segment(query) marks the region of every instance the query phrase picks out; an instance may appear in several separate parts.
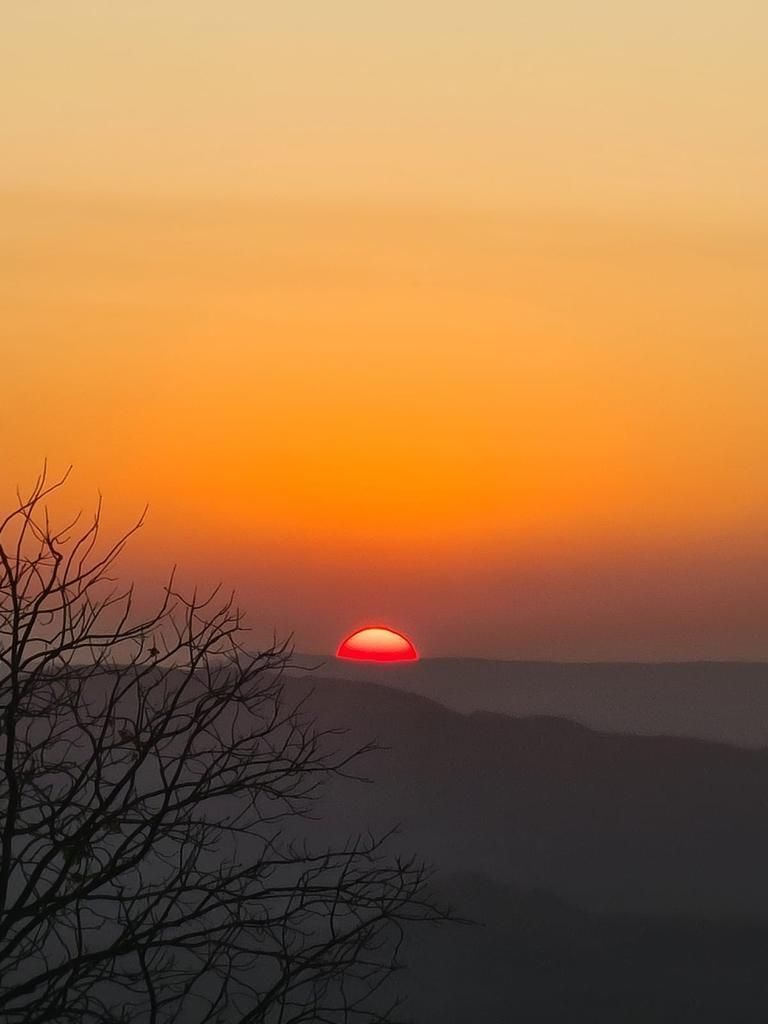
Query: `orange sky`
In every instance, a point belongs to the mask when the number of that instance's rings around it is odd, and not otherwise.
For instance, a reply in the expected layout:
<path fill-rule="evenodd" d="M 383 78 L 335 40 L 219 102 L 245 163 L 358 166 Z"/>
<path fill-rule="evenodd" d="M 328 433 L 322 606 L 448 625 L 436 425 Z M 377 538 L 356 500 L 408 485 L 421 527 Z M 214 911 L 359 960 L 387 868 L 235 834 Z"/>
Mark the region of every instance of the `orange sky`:
<path fill-rule="evenodd" d="M 768 657 L 763 610 L 768 593 L 768 421 L 764 395 L 768 381 L 768 136 L 763 105 L 765 8 L 681 3 L 675 14 L 655 2 L 631 17 L 593 0 L 577 15 L 564 1 L 521 19 L 499 4 L 460 4 L 416 10 L 396 3 L 376 15 L 333 1 L 319 21 L 309 3 L 268 14 L 235 2 L 223 13 L 204 3 L 96 5 L 21 4 L 9 14 L 0 69 L 8 158 L 0 171 L 0 225 L 2 494 L 33 477 L 44 455 L 57 468 L 75 462 L 70 501 L 88 504 L 99 486 L 117 522 L 150 502 L 152 515 L 125 570 L 149 584 L 174 560 L 189 577 L 236 584 L 257 628 L 295 629 L 300 647 L 327 651 L 351 627 L 384 618 L 413 635 L 426 652 L 527 657 Z"/>

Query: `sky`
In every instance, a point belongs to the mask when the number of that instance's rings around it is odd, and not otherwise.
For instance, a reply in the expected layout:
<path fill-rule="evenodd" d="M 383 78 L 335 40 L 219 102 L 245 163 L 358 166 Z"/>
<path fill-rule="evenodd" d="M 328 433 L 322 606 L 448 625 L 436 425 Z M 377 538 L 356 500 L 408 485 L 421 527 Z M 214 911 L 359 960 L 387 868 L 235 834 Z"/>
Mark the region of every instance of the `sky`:
<path fill-rule="evenodd" d="M 380 621 L 411 634 L 424 654 L 557 659 L 768 658 L 768 413 L 768 187 L 768 8 L 763 2 L 506 2 L 312 3 L 40 0 L 7 5 L 0 45 L 0 304 L 0 498 L 31 482 L 45 457 L 54 471 L 75 464 L 65 501 L 89 508 L 100 489 L 114 530 L 150 506 L 148 522 L 124 559 L 124 570 L 149 592 L 177 562 L 185 580 L 235 586 L 258 638 L 292 632 L 303 650 L 329 652 L 351 628 Z"/>

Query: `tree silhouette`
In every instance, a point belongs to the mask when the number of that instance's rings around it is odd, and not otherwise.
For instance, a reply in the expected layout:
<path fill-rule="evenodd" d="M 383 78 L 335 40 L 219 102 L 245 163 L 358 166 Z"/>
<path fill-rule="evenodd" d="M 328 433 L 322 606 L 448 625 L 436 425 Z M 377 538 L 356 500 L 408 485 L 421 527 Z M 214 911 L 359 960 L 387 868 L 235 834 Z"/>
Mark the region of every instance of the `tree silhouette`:
<path fill-rule="evenodd" d="M 346 753 L 332 730 L 320 730 L 299 698 L 288 699 L 283 675 L 291 650 L 281 642 L 255 654 L 245 647 L 243 620 L 231 596 L 183 597 L 170 579 L 159 608 L 150 615 L 136 616 L 133 587 L 120 588 L 113 576 L 115 562 L 138 525 L 113 544 L 100 548 L 101 503 L 90 524 L 53 528 L 45 502 L 67 478 L 50 483 L 46 471 L 0 525 L 0 1019 L 9 1024 L 56 1022 L 218 1022 L 231 1024 L 393 1020 L 396 1005 L 383 1005 L 381 987 L 393 970 L 405 923 L 443 917 L 429 900 L 424 866 L 388 855 L 384 838 L 363 834 L 340 843 L 317 843 L 312 834 L 323 781 L 350 772 L 363 747 Z"/>

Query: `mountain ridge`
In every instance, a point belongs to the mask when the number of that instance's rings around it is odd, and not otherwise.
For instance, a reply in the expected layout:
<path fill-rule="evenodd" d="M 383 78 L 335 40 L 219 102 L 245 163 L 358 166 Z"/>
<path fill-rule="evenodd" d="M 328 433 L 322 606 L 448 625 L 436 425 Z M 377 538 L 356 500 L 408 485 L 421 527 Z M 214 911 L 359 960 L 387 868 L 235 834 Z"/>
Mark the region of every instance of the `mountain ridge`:
<path fill-rule="evenodd" d="M 403 848 L 416 850 L 448 872 L 477 872 L 520 889 L 541 889 L 585 909 L 647 915 L 693 916 L 768 922 L 768 890 L 764 884 L 764 866 L 768 859 L 768 751 L 689 737 L 626 735 L 597 730 L 556 717 L 515 717 L 496 714 L 458 712 L 427 698 L 383 685 L 313 676 L 287 680 L 288 693 L 301 697 L 312 691 L 305 708 L 324 726 L 347 730 L 345 742 L 352 746 L 376 740 L 385 748 L 366 755 L 359 770 L 375 784 L 371 788 L 339 781 L 326 805 L 328 825 L 340 833 L 366 826 L 380 832 L 401 824 Z"/>
<path fill-rule="evenodd" d="M 313 660 L 312 655 L 296 654 L 290 674 L 378 683 L 397 690 L 420 694 L 460 712 L 487 711 L 516 716 L 545 715 L 569 719 L 598 730 L 626 734 L 687 736 L 755 748 L 768 747 L 768 662 L 541 662 L 482 659 L 424 658 L 416 662 L 384 664 L 328 658 Z"/>

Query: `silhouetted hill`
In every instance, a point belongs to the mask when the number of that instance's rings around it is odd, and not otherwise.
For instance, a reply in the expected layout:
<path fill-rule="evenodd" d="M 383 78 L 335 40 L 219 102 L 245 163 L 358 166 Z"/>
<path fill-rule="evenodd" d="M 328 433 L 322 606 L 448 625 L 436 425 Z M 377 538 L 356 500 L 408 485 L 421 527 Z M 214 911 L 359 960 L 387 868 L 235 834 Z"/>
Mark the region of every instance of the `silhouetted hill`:
<path fill-rule="evenodd" d="M 499 1024 L 518 1021 L 527 1024 L 630 1024 L 703 1024 L 756 1024 L 765 1020 L 768 1007 L 768 929 L 752 926 L 658 920 L 584 913 L 539 892 L 520 892 L 476 875 L 459 875 L 441 879 L 437 887 L 440 897 L 483 923 L 479 926 L 441 928 L 406 944 L 404 955 L 410 970 L 402 976 L 402 990 L 408 997 L 408 1006 L 418 1024 Z"/>
<path fill-rule="evenodd" d="M 392 749 L 367 756 L 363 765 L 375 786 L 339 783 L 326 806 L 325 827 L 347 831 L 367 822 L 378 829 L 402 822 L 404 846 L 420 851 L 446 871 L 477 873 L 524 890 L 545 890 L 589 910 L 653 915 L 688 914 L 715 918 L 768 919 L 768 885 L 764 882 L 768 854 L 768 753 L 686 738 L 624 736 L 594 731 L 554 717 L 513 718 L 489 713 L 459 714 L 427 699 L 387 687 L 314 676 L 312 705 L 325 723 L 350 729 L 350 740 L 377 739 Z M 305 679 L 289 684 L 297 693 L 309 685 Z"/>
<path fill-rule="evenodd" d="M 323 663 L 315 675 L 378 683 L 426 696 L 461 712 L 483 710 L 518 716 L 549 715 L 568 718 L 596 729 L 626 733 L 691 736 L 747 746 L 768 746 L 768 663 L 685 662 L 681 663 L 575 663 L 526 662 L 437 658 L 399 664 L 378 664 L 301 655 L 296 660 L 305 665 Z"/>

